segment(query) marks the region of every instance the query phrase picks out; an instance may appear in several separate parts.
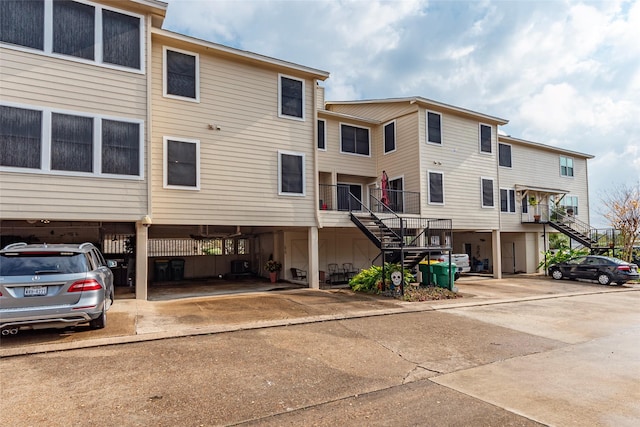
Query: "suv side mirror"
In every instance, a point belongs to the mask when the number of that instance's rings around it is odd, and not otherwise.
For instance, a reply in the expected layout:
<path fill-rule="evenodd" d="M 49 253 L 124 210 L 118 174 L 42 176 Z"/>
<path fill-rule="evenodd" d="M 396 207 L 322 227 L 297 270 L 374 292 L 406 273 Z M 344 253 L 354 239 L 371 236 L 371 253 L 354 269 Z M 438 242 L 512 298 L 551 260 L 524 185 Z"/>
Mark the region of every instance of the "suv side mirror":
<path fill-rule="evenodd" d="M 113 268 L 117 267 L 118 264 L 117 261 L 113 260 L 107 260 L 107 265 L 109 268 Z"/>

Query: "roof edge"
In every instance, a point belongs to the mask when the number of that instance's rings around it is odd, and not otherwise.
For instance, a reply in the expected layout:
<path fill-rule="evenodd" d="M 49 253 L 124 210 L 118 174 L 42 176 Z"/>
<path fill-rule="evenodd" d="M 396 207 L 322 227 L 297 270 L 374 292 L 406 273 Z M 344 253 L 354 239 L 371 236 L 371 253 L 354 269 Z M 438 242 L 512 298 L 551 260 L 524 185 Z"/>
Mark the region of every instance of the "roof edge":
<path fill-rule="evenodd" d="M 579 152 L 541 143 L 525 140 L 513 137 L 512 136 L 498 135 L 498 139 L 499 141 L 516 143 L 533 147 L 546 149 L 550 151 L 553 151 L 561 153 L 570 154 L 575 157 L 579 157 L 587 159 L 592 159 L 596 157 L 590 154 Z"/>
<path fill-rule="evenodd" d="M 205 48 L 213 50 L 222 54 L 239 57 L 252 62 L 257 62 L 281 68 L 285 68 L 303 73 L 308 74 L 317 79 L 323 81 L 329 77 L 330 73 L 325 71 L 278 59 L 255 53 L 230 47 L 216 43 L 177 33 L 163 29 L 156 28 L 152 28 L 151 32 L 153 34 L 196 45 Z"/>
<path fill-rule="evenodd" d="M 505 119 L 463 108 L 417 96 L 412 97 L 389 98 L 377 99 L 373 99 L 349 101 L 326 101 L 325 105 L 347 105 L 370 104 L 397 103 L 416 103 L 428 108 L 437 108 L 441 110 L 445 110 L 455 114 L 471 116 L 500 125 L 506 125 L 509 121 Z"/>

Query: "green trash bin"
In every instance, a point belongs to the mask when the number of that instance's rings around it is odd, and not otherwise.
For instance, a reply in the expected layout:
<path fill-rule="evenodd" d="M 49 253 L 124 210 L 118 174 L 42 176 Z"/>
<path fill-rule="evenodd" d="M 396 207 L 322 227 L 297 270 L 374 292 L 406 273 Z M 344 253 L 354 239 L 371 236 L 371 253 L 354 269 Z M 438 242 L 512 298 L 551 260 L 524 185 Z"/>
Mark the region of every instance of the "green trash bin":
<path fill-rule="evenodd" d="M 421 273 L 421 285 L 426 286 L 435 286 L 437 282 L 436 281 L 436 275 L 432 266 L 436 265 L 427 261 L 421 261 L 418 266 Z"/>
<path fill-rule="evenodd" d="M 185 259 L 170 259 L 171 280 L 176 281 L 180 281 L 184 279 L 184 271 Z"/>
<path fill-rule="evenodd" d="M 156 259 L 154 262 L 154 276 L 155 282 L 162 282 L 171 280 L 170 265 L 170 261 L 162 259 Z"/>
<path fill-rule="evenodd" d="M 453 290 L 454 286 L 455 275 L 457 266 L 452 263 L 450 267 L 451 267 L 451 272 L 449 268 L 449 263 L 439 263 L 432 266 L 435 273 L 437 286 Z"/>

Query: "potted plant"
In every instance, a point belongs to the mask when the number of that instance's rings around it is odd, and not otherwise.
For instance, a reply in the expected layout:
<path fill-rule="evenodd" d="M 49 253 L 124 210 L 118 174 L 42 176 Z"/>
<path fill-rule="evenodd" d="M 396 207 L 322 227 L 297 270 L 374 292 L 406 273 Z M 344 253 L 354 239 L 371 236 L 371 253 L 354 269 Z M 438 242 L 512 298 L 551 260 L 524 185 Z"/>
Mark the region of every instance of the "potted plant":
<path fill-rule="evenodd" d="M 529 205 L 529 206 L 534 207 L 534 222 L 540 222 L 541 217 L 538 206 L 539 204 L 538 200 L 533 196 L 531 196 L 528 201 Z"/>
<path fill-rule="evenodd" d="M 269 273 L 271 282 L 274 283 L 276 282 L 278 273 L 282 268 L 282 264 L 272 259 L 269 259 L 265 264 L 265 268 Z"/>

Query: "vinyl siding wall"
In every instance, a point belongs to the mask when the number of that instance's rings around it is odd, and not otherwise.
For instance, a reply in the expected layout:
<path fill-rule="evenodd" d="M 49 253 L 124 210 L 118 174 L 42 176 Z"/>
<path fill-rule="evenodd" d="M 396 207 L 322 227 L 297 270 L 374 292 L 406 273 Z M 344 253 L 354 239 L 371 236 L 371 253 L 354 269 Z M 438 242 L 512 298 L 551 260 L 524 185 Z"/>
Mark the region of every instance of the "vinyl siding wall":
<path fill-rule="evenodd" d="M 305 82 L 305 121 L 278 118 L 278 70 L 261 68 L 218 57 L 192 46 L 159 36 L 154 36 L 152 74 L 153 99 L 152 166 L 152 211 L 154 223 L 169 224 L 173 223 L 192 224 L 301 226 L 315 225 L 315 187 L 314 170 L 315 140 L 314 99 L 315 82 L 309 78 Z M 200 140 L 200 189 L 196 191 L 163 188 L 163 136 Z M 200 88 L 200 103 L 163 97 L 163 45 L 199 54 Z M 305 154 L 306 197 L 278 195 L 278 149 Z M 215 129 L 208 129 L 211 123 Z"/>
<path fill-rule="evenodd" d="M 16 103 L 25 108 L 34 107 L 44 107 L 75 112 L 106 115 L 116 118 L 146 120 L 146 75 L 124 71 L 0 47 L 0 63 L 2 67 L 2 77 L 0 81 L 0 102 Z M 3 219 L 18 218 L 38 218 L 76 220 L 137 220 L 147 212 L 147 195 L 145 179 L 122 179 L 72 176 L 38 173 L 25 173 L 6 169 L 0 172 L 0 193 L 1 215 Z"/>
<path fill-rule="evenodd" d="M 421 109 L 420 114 L 421 186 L 422 204 L 424 208 L 423 216 L 438 218 L 452 218 L 454 229 L 498 229 L 499 200 L 498 196 L 496 126 L 492 124 L 492 154 L 480 153 L 479 142 L 479 122 L 453 115 L 443 113 L 441 119 L 442 145 L 430 144 L 426 142 L 426 110 Z M 444 189 L 444 205 L 436 205 L 428 204 L 428 171 L 443 173 Z M 482 208 L 481 178 L 494 178 L 494 208 Z"/>
<path fill-rule="evenodd" d="M 583 222 L 589 223 L 588 179 L 587 174 L 587 159 L 545 149 L 515 143 L 511 141 L 500 141 L 512 146 L 512 168 L 499 167 L 500 188 L 514 188 L 516 184 L 548 188 L 560 189 L 568 191 L 568 195 L 578 197 L 578 214 L 576 218 Z M 516 214 L 501 213 L 502 229 L 506 231 L 522 231 L 521 218 L 522 201 L 516 195 Z M 574 165 L 574 177 L 565 177 L 560 175 L 560 156 L 572 157 Z"/>
<path fill-rule="evenodd" d="M 338 174 L 345 174 L 372 177 L 376 176 L 376 163 L 375 148 L 381 144 L 381 135 L 380 130 L 377 126 L 367 123 L 347 120 L 343 120 L 333 117 L 320 117 L 326 121 L 325 129 L 326 137 L 326 150 L 317 150 L 318 160 L 318 167 L 320 172 L 334 172 Z M 365 128 L 369 128 L 370 144 L 370 156 L 366 156 L 341 152 L 341 124 Z"/>

